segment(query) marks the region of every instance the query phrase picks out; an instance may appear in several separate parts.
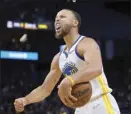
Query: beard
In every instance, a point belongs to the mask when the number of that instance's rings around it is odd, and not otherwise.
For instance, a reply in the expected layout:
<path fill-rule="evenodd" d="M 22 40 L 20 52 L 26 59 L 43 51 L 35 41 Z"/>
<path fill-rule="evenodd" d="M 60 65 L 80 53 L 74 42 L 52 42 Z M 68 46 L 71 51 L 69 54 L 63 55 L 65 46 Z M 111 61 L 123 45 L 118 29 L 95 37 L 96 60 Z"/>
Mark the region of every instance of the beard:
<path fill-rule="evenodd" d="M 69 31 L 65 32 L 66 31 L 61 31 L 61 33 L 57 34 L 59 33 L 55 33 L 55 38 L 57 39 L 61 39 L 69 33 Z"/>
<path fill-rule="evenodd" d="M 70 25 L 65 28 L 61 28 L 61 29 L 58 34 L 56 31 L 55 36 L 56 39 L 61 39 L 69 33 L 71 29 L 71 26 Z"/>
<path fill-rule="evenodd" d="M 55 38 L 58 39 L 62 39 L 63 37 L 64 36 L 60 35 L 55 34 Z"/>

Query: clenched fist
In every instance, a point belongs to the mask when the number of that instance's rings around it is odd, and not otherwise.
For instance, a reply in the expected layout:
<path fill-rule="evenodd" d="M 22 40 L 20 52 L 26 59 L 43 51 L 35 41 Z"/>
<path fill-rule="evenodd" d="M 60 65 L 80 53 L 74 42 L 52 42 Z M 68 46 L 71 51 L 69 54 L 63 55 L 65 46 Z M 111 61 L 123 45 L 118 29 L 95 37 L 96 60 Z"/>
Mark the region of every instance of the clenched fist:
<path fill-rule="evenodd" d="M 17 98 L 19 99 L 15 99 L 14 104 L 16 112 L 19 112 L 17 113 L 24 111 L 24 107 L 26 104 L 26 100 L 23 98 Z"/>

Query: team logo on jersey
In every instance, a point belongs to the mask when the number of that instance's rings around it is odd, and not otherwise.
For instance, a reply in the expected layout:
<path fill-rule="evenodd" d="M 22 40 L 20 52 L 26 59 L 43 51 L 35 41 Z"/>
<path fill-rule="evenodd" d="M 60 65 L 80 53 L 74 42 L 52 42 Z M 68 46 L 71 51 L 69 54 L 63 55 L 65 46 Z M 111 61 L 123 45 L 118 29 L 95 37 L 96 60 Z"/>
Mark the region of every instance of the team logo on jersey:
<path fill-rule="evenodd" d="M 78 70 L 75 65 L 74 63 L 70 62 L 69 62 L 65 64 L 63 70 L 62 68 L 63 72 L 63 73 L 66 77 L 67 74 L 68 76 L 76 73 Z"/>

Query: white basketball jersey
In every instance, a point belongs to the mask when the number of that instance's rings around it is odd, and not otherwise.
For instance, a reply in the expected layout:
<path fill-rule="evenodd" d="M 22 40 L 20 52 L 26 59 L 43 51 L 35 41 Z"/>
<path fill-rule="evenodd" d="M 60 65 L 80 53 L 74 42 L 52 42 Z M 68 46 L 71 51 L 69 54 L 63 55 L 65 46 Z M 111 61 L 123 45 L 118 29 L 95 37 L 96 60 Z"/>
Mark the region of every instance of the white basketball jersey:
<path fill-rule="evenodd" d="M 77 51 L 77 44 L 86 36 L 81 36 L 81 34 L 72 46 L 69 51 L 66 49 L 65 48 L 61 51 L 59 61 L 59 65 L 60 69 L 65 77 L 67 75 L 69 76 L 76 73 L 82 68 L 83 68 L 85 60 L 84 62 L 84 58 L 79 55 Z M 91 100 L 93 100 L 102 95 L 108 93 L 112 92 L 112 90 L 113 89 L 109 88 L 106 77 L 104 73 L 103 68 L 102 69 L 102 74 L 99 76 L 98 76 L 95 78 L 89 81 L 91 83 L 92 87 L 92 95 Z"/>

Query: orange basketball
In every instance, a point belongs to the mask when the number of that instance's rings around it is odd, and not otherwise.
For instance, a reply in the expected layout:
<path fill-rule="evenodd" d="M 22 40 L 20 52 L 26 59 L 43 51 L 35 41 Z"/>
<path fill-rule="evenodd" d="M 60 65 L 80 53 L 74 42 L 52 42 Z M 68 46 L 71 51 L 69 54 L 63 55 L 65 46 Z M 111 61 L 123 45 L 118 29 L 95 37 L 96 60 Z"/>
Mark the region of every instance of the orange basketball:
<path fill-rule="evenodd" d="M 88 82 L 85 82 L 81 83 L 74 85 L 72 91 L 72 95 L 76 97 L 78 99 L 75 103 L 74 101 L 74 104 L 71 106 L 68 107 L 74 108 L 78 108 L 84 106 L 86 104 L 87 104 L 90 99 L 92 95 L 92 88 L 90 83 Z"/>

